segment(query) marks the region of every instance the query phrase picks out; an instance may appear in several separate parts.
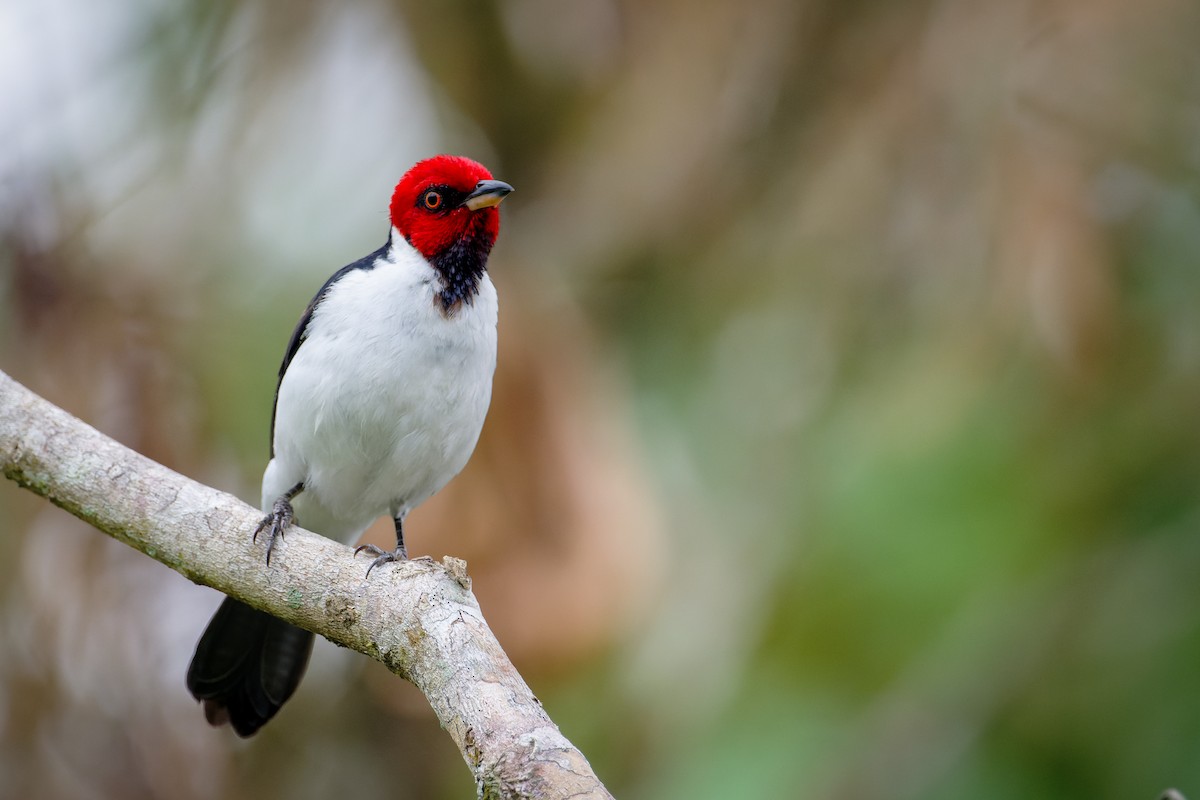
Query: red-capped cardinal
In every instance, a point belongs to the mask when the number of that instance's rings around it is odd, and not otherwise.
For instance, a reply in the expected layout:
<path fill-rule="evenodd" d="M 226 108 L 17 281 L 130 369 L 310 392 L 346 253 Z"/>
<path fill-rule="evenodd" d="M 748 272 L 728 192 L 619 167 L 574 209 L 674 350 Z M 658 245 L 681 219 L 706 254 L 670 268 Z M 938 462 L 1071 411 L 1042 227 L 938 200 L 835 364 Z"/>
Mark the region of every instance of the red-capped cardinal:
<path fill-rule="evenodd" d="M 400 180 L 390 201 L 390 234 L 384 247 L 334 273 L 312 299 L 290 338 L 279 373 L 272 424 L 272 455 L 262 481 L 262 508 L 267 514 L 254 534 L 266 533 L 266 560 L 292 521 L 327 537 L 353 543 L 374 520 L 386 513 L 394 518 L 397 546 L 389 552 L 369 544 L 359 548 L 376 556 L 366 573 L 387 562 L 408 559 L 401 526 L 408 512 L 439 490 L 465 466 L 476 444 L 489 405 L 497 346 L 497 295 L 485 267 L 499 229 L 499 204 L 513 189 L 481 165 L 464 157 L 441 155 L 417 163 Z M 314 635 L 227 597 L 200 638 L 186 681 L 212 725 L 228 723 L 242 737 L 252 735 L 273 716 L 297 688 L 311 653 Z"/>

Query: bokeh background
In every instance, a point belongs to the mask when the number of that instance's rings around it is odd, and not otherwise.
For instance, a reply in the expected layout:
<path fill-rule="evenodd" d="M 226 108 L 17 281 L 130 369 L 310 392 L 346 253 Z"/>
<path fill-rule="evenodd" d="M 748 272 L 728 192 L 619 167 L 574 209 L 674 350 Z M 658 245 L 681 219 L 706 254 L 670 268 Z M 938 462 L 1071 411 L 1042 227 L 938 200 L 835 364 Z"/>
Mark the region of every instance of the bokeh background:
<path fill-rule="evenodd" d="M 0 368 L 118 439 L 185 474 L 256 501 L 276 372 L 291 326 L 325 276 L 383 242 L 391 186 L 412 161 L 444 150 L 474 156 L 514 186 L 490 269 L 501 293 L 501 349 L 494 402 L 477 454 L 460 479 L 411 518 L 410 549 L 467 558 L 486 617 L 550 713 L 620 798 L 1152 798 L 1169 785 L 1200 798 L 1200 6 L 1192 0 L 741 0 L 548 0 L 322 3 L 269 0 L 7 0 L 0 8 Z M 373 663 L 321 642 L 305 684 L 276 720 L 249 743 L 208 727 L 184 687 L 185 664 L 218 597 L 12 486 L 0 486 L 0 796 L 7 798 L 472 797 L 470 775 L 417 692 Z"/>

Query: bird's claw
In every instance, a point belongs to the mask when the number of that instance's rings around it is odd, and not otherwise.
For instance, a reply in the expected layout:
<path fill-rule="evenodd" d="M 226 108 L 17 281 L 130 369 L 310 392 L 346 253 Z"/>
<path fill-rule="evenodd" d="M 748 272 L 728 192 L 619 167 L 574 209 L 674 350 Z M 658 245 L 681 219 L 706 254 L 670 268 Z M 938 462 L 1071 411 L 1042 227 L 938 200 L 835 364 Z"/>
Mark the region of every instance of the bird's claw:
<path fill-rule="evenodd" d="M 396 549 L 391 551 L 385 550 L 373 544 L 365 544 L 355 548 L 354 555 L 357 556 L 360 552 L 365 551 L 372 555 L 376 556 L 367 570 L 366 577 L 369 577 L 371 571 L 376 567 L 386 563 L 409 560 L 406 547 L 402 544 L 398 545 Z"/>
<path fill-rule="evenodd" d="M 294 512 L 290 503 L 285 499 L 276 500 L 271 511 L 260 521 L 253 534 L 252 541 L 256 542 L 259 534 L 269 530 L 269 538 L 266 553 L 266 562 L 269 567 L 272 552 L 277 539 L 284 539 L 285 532 L 292 524 L 294 517 Z"/>

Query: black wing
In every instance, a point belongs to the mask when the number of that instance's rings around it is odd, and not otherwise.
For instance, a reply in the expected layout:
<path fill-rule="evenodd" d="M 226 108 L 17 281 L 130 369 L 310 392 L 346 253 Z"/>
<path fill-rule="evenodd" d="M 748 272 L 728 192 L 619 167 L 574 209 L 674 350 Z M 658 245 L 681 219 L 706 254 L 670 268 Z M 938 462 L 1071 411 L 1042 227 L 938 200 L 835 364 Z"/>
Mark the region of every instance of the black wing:
<path fill-rule="evenodd" d="M 370 254 L 338 270 L 324 283 L 308 305 L 293 331 L 279 370 L 272 412 L 270 434 L 270 455 L 274 458 L 274 433 L 279 391 L 283 378 L 292 360 L 307 336 L 309 327 L 314 311 L 334 284 L 351 271 L 373 269 L 379 260 L 385 256 L 390 246 L 390 237 L 389 242 Z"/>

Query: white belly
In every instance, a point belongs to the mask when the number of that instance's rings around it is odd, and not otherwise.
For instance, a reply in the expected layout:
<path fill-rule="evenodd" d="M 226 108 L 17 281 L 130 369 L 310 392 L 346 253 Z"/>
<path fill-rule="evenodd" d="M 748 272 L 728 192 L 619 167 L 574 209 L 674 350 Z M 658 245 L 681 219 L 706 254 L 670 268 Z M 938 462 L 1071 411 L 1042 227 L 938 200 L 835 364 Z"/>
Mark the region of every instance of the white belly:
<path fill-rule="evenodd" d="M 298 525 L 349 542 L 380 515 L 402 516 L 442 487 L 464 467 L 476 444 L 488 408 L 496 356 L 496 291 L 485 275 L 476 298 L 447 318 L 434 303 L 434 271 L 407 246 L 392 263 L 348 274 L 335 284 L 314 313 L 308 336 L 297 351 L 281 382 L 276 410 L 275 455 L 263 478 L 263 510 L 295 483 L 304 482 L 304 492 L 293 501 Z"/>

